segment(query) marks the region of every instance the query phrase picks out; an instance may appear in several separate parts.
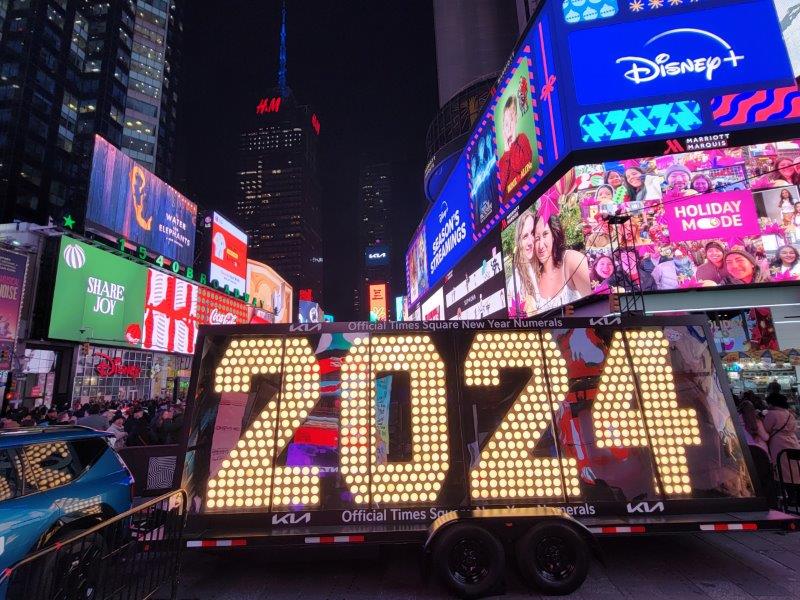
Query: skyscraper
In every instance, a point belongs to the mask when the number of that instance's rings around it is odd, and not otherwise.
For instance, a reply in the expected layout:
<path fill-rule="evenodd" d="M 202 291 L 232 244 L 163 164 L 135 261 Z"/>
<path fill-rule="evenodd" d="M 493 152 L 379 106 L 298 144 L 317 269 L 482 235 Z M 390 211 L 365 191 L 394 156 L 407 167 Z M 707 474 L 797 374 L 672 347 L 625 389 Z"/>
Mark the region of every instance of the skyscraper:
<path fill-rule="evenodd" d="M 158 173 L 167 175 L 173 136 L 168 132 L 174 124 L 174 81 L 170 74 L 177 69 L 180 0 L 0 0 L 0 196 L 3 222 L 15 219 L 43 223 L 69 213 L 80 215 L 85 202 L 94 134 L 100 134 L 118 147 L 139 135 L 143 144 L 151 138 L 165 141 L 154 161 L 147 161 L 146 151 L 134 157 Z M 158 29 L 165 33 L 161 51 L 157 51 Z M 169 89 L 169 102 L 161 96 Z"/>
<path fill-rule="evenodd" d="M 317 168 L 319 120 L 308 106 L 298 105 L 291 91 L 287 88 L 285 97 L 280 95 L 280 88 L 275 88 L 270 95 L 253 104 L 251 125 L 240 135 L 239 145 L 238 196 L 236 202 L 236 212 L 239 224 L 244 227 L 249 237 L 249 256 L 272 266 L 297 289 L 312 288 L 315 300 L 322 301 L 321 192 Z"/>
<path fill-rule="evenodd" d="M 388 283 L 391 276 L 391 230 L 389 220 L 389 211 L 391 203 L 393 180 L 391 164 L 386 163 L 363 165 L 360 170 L 359 183 L 359 217 L 358 234 L 360 258 L 361 264 L 358 289 L 355 295 L 356 303 L 356 312 L 366 319 L 370 308 L 360 298 L 366 298 L 366 291 L 370 283 Z"/>

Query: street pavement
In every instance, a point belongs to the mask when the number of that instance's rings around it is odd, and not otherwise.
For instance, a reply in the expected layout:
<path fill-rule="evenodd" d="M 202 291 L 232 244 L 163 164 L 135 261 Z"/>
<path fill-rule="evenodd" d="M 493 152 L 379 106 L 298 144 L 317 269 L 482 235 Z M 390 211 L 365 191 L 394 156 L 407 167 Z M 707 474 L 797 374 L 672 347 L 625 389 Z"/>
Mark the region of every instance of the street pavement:
<path fill-rule="evenodd" d="M 581 589 L 566 598 L 586 600 L 615 600 L 626 598 L 652 600 L 683 599 L 706 600 L 782 600 L 800 597 L 800 533 L 788 536 L 772 533 L 748 532 L 606 539 L 600 543 L 605 564 L 594 562 L 587 580 Z M 444 598 L 451 597 L 438 582 L 422 575 L 418 547 L 386 547 L 379 550 L 329 548 L 310 551 L 273 552 L 216 550 L 214 554 L 184 553 L 179 600 L 298 599 L 379 599 L 386 600 Z M 504 599 L 540 597 L 522 584 L 513 567 L 508 566 Z"/>

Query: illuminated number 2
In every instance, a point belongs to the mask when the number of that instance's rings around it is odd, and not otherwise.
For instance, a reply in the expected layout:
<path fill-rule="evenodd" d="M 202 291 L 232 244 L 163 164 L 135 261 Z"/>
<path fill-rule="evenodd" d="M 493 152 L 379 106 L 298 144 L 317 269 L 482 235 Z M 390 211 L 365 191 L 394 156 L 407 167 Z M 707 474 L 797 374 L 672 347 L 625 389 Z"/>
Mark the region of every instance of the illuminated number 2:
<path fill-rule="evenodd" d="M 378 503 L 416 503 L 436 500 L 449 466 L 449 453 L 445 375 L 445 364 L 427 335 L 407 336 L 376 336 L 369 338 L 357 338 L 341 367 L 341 470 L 357 504 L 368 504 L 371 484 L 372 501 Z M 376 414 L 374 404 L 376 372 L 403 371 L 410 373 L 413 458 L 410 462 L 377 464 Z"/>
<path fill-rule="evenodd" d="M 542 341 L 536 332 L 512 332 L 508 333 L 479 333 L 473 341 L 465 365 L 466 385 L 471 386 L 496 386 L 500 385 L 499 370 L 506 368 L 529 368 L 532 374 L 525 388 L 513 404 L 481 453 L 478 464 L 470 473 L 471 497 L 475 499 L 551 498 L 563 495 L 562 484 L 566 484 L 567 494 L 574 497 L 580 494 L 576 460 L 572 458 L 530 457 L 543 433 L 553 419 L 553 415 L 565 398 L 568 387 L 566 364 L 549 332 L 542 333 Z M 547 375 L 542 359 L 545 355 Z"/>
<path fill-rule="evenodd" d="M 282 452 L 298 427 L 308 416 L 320 398 L 320 378 L 319 367 L 308 340 L 300 338 L 268 339 L 232 340 L 215 373 L 215 392 L 250 392 L 251 377 L 260 374 L 283 374 L 280 399 L 271 399 L 222 464 L 220 470 L 208 483 L 207 504 L 208 508 L 254 507 L 268 506 L 272 502 L 273 507 L 284 508 L 294 505 L 317 505 L 319 501 L 319 467 L 273 466 L 274 459 Z"/>
<path fill-rule="evenodd" d="M 598 447 L 646 447 L 650 438 L 660 480 L 667 494 L 688 494 L 692 492 L 685 446 L 700 444 L 697 414 L 694 408 L 683 409 L 678 407 L 672 369 L 669 358 L 668 341 L 661 330 L 649 331 L 631 331 L 627 333 L 630 355 L 640 383 L 645 422 L 631 402 L 635 389 L 634 375 L 627 357 L 622 332 L 615 332 L 594 405 L 593 423 Z"/>

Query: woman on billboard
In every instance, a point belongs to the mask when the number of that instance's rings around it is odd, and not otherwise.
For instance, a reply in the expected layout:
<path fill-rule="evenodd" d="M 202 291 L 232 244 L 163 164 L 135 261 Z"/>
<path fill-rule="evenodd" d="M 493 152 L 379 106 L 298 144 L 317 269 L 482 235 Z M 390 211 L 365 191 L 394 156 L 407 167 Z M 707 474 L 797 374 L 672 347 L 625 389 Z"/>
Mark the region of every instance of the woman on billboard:
<path fill-rule="evenodd" d="M 769 274 L 763 271 L 754 257 L 749 253 L 742 249 L 735 249 L 729 251 L 725 256 L 725 268 L 728 273 L 725 283 L 731 285 L 751 284 L 767 282 L 771 281 Z"/>
<path fill-rule="evenodd" d="M 800 255 L 795 247 L 791 245 L 784 245 L 779 248 L 774 259 L 770 265 L 770 271 L 773 276 L 780 274 L 788 274 L 791 278 L 796 279 L 800 278 Z"/>
<path fill-rule="evenodd" d="M 728 274 L 725 268 L 724 262 L 725 252 L 724 248 L 720 242 L 713 240 L 706 243 L 705 248 L 705 261 L 698 267 L 695 275 L 696 279 L 706 285 L 714 284 L 719 285 L 724 283 Z"/>
<path fill-rule="evenodd" d="M 589 294 L 591 290 L 588 265 L 583 254 L 577 251 L 566 248 L 566 238 L 558 216 L 552 213 L 548 219 L 528 211 L 520 217 L 515 236 L 514 275 L 514 284 L 518 301 L 526 315 L 530 315 L 575 301 Z"/>

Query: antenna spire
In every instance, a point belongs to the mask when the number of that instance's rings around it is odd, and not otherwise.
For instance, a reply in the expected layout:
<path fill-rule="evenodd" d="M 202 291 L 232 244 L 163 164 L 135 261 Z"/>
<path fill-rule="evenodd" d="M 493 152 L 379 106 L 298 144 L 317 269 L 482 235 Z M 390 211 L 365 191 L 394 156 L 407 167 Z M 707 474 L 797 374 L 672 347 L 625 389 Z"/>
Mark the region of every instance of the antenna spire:
<path fill-rule="evenodd" d="M 280 37 L 279 65 L 278 80 L 278 86 L 282 97 L 287 96 L 287 84 L 286 80 L 287 70 L 286 32 L 286 1 L 282 1 L 281 19 L 282 18 Z"/>

